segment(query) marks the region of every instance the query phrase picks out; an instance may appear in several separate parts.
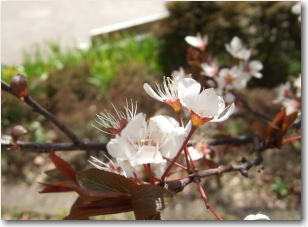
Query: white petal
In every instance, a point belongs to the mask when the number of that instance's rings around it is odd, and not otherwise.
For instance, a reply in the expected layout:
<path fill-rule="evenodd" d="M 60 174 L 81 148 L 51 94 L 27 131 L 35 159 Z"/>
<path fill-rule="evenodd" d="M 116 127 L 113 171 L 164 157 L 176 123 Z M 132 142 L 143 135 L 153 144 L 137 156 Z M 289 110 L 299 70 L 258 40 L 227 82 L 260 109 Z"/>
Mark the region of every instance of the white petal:
<path fill-rule="evenodd" d="M 123 160 L 121 161 L 127 160 L 131 159 L 130 158 L 136 151 L 133 146 L 129 143 L 123 138 L 119 136 L 118 136 L 115 138 L 110 140 L 107 144 L 107 150 L 110 155 L 118 160 Z"/>
<path fill-rule="evenodd" d="M 244 49 L 240 51 L 237 57 L 241 59 L 248 60 L 249 59 L 251 54 L 251 50 L 245 49 Z"/>
<path fill-rule="evenodd" d="M 232 104 L 225 108 L 225 110 L 218 116 L 220 117 L 215 118 L 209 122 L 221 122 L 227 120 L 230 116 L 231 115 L 232 115 L 235 110 L 235 105 L 233 102 Z"/>
<path fill-rule="evenodd" d="M 132 159 L 133 165 L 139 165 L 153 163 L 157 164 L 160 163 L 164 162 L 164 160 L 161 154 L 158 150 L 157 147 L 151 146 L 142 146 L 138 151 L 133 160 Z"/>
<path fill-rule="evenodd" d="M 263 65 L 260 61 L 256 60 L 252 60 L 254 61 L 250 61 L 249 66 L 253 71 L 259 71 L 263 69 Z"/>
<path fill-rule="evenodd" d="M 184 79 L 177 81 L 178 91 L 178 97 L 180 98 L 184 96 L 186 92 L 187 93 L 194 93 L 199 94 L 201 87 L 200 83 L 199 83 L 195 80 L 191 78 L 184 78 Z"/>
<path fill-rule="evenodd" d="M 198 160 L 202 158 L 203 156 L 204 158 L 204 154 L 201 152 L 195 149 L 194 147 L 190 146 L 188 147 L 188 151 L 193 161 L 194 160 Z"/>
<path fill-rule="evenodd" d="M 267 216 L 263 214 L 258 214 L 254 215 L 252 214 L 247 216 L 243 219 L 246 220 L 269 220 L 271 219 Z"/>
<path fill-rule="evenodd" d="M 242 44 L 241 40 L 236 36 L 231 40 L 231 45 L 232 49 L 237 50 L 241 49 L 243 47 Z"/>
<path fill-rule="evenodd" d="M 200 94 L 196 100 L 197 105 L 196 103 L 195 109 L 192 109 L 192 110 L 200 115 L 200 116 L 205 117 L 211 117 L 217 115 L 219 110 L 219 98 L 213 88 L 208 88 L 210 89 L 204 89 Z"/>
<path fill-rule="evenodd" d="M 143 87 L 147 94 L 154 99 L 155 99 L 162 102 L 163 100 L 152 88 L 148 83 L 144 83 Z"/>
<path fill-rule="evenodd" d="M 149 119 L 149 135 L 152 140 L 157 143 L 160 143 L 163 139 L 165 136 L 165 134 L 170 132 L 175 129 L 173 128 L 179 127 L 179 123 L 173 118 L 169 116 L 159 115 L 156 116 Z"/>
<path fill-rule="evenodd" d="M 126 177 L 134 177 L 134 169 L 130 162 L 128 161 L 118 161 L 118 163 L 117 161 L 118 165 L 122 170 L 122 175 L 124 175 Z"/>
<path fill-rule="evenodd" d="M 262 78 L 263 74 L 262 76 L 262 73 L 256 72 L 254 74 L 253 72 L 253 76 L 256 78 L 260 78 L 258 79 Z"/>
<path fill-rule="evenodd" d="M 166 168 L 167 161 L 165 159 L 164 162 L 157 164 L 151 164 L 151 166 L 155 176 L 158 177 L 162 176 L 162 175 L 164 172 Z"/>
<path fill-rule="evenodd" d="M 222 114 L 225 109 L 225 103 L 224 99 L 220 96 L 218 96 L 219 101 L 218 102 L 218 115 Z"/>
<path fill-rule="evenodd" d="M 134 141 L 140 141 L 146 138 L 147 136 L 147 124 L 143 113 L 139 113 L 131 119 L 121 133 L 121 136 L 127 139 Z"/>
<path fill-rule="evenodd" d="M 186 36 L 185 39 L 186 42 L 190 45 L 194 47 L 198 47 L 197 48 L 203 45 L 203 43 L 200 37 L 190 36 Z"/>
<path fill-rule="evenodd" d="M 180 127 L 176 128 L 171 132 L 167 134 L 164 140 L 164 141 L 161 146 L 161 152 L 163 155 L 163 156 L 171 159 L 175 157 L 179 151 L 183 143 L 185 134 L 184 128 Z"/>

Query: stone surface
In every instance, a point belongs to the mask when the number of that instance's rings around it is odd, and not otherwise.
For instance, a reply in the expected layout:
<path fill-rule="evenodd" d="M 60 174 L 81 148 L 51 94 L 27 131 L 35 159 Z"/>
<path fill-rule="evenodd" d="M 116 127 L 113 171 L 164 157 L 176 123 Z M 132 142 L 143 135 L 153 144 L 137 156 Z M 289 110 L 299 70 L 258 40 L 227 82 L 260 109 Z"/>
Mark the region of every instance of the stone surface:
<path fill-rule="evenodd" d="M 35 45 L 42 44 L 47 40 L 55 41 L 63 46 L 70 46 L 82 42 L 86 42 L 89 40 L 90 30 L 93 29 L 152 15 L 166 12 L 165 5 L 163 1 L 92 1 L 66 1 L 38 1 L 28 2 L 8 1 L 2 2 L 1 13 L 1 19 L 2 23 L 1 30 L 2 39 L 1 44 L 1 62 L 7 64 L 18 64 L 23 60 L 22 53 L 23 50 L 29 51 L 34 50 Z"/>

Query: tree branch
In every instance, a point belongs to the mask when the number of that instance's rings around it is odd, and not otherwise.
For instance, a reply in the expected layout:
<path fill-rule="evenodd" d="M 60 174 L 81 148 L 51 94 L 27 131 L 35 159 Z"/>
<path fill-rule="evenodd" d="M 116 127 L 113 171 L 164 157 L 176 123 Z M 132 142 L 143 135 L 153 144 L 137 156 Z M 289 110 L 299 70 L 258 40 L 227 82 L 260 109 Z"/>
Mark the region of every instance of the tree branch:
<path fill-rule="evenodd" d="M 35 152 L 44 153 L 51 151 L 51 150 L 56 151 L 64 151 L 83 150 L 87 150 L 85 151 L 94 150 L 106 150 L 106 144 L 104 143 L 83 143 L 79 144 L 63 143 L 43 143 L 27 142 L 19 141 L 18 140 L 17 145 L 1 143 L 1 149 L 5 150 L 12 149 L 17 149 L 31 151 Z"/>
<path fill-rule="evenodd" d="M 253 166 L 257 166 L 261 164 L 263 161 L 262 152 L 267 149 L 267 147 L 261 146 L 257 146 L 254 150 L 256 154 L 256 158 L 251 162 L 245 159 L 242 160 L 244 164 L 236 165 L 230 165 L 222 166 L 215 168 L 199 171 L 187 177 L 177 181 L 169 181 L 165 182 L 165 188 L 174 192 L 177 193 L 181 191 L 196 178 L 200 179 L 215 175 L 220 175 L 229 172 L 239 171 L 241 174 L 247 177 L 247 175 L 246 171 L 253 167 Z"/>
<path fill-rule="evenodd" d="M 17 141 L 17 145 L 9 143 L 1 143 L 1 149 L 5 150 L 10 149 L 18 149 L 36 152 L 43 153 L 47 152 L 51 150 L 58 151 L 63 151 L 86 150 L 106 150 L 106 143 L 100 143 L 92 142 L 76 144 L 68 143 L 41 143 L 33 142 Z M 259 136 L 255 135 L 246 135 L 248 136 L 228 137 L 220 137 L 207 140 L 206 141 L 210 146 L 225 145 L 245 145 L 254 141 Z M 195 143 L 191 140 L 188 144 L 192 145 Z"/>
<path fill-rule="evenodd" d="M 57 127 L 66 135 L 76 144 L 80 144 L 83 142 L 82 141 L 77 135 L 61 122 L 59 120 L 57 117 L 48 111 L 29 96 L 25 96 L 24 98 L 24 102 L 33 108 L 34 111 L 42 115 L 49 120 Z M 21 98 L 14 93 L 9 85 L 2 81 L 1 82 L 1 89 L 13 95 L 18 98 Z"/>

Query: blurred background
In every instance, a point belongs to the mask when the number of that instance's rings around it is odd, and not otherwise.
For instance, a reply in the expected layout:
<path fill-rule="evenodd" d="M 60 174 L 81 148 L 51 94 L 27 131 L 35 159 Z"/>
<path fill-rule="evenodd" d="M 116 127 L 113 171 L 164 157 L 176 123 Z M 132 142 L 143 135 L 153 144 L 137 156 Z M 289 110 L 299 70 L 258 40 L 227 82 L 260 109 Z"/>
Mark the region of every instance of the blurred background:
<path fill-rule="evenodd" d="M 123 105 L 126 98 L 138 101 L 139 109 L 149 116 L 160 113 L 173 115 L 169 108 L 153 100 L 145 94 L 142 87 L 144 82 L 155 83 L 181 66 L 186 66 L 186 52 L 188 45 L 183 39 L 188 35 L 205 34 L 209 36 L 209 50 L 219 58 L 222 65 L 229 59 L 224 47 L 234 36 L 240 37 L 247 46 L 253 48 L 253 58 L 260 60 L 264 66 L 262 79 L 254 79 L 249 82 L 249 91 L 242 91 L 253 107 L 273 117 L 282 106 L 271 102 L 278 96 L 275 88 L 301 72 L 301 25 L 297 15 L 292 12 L 292 7 L 296 2 L 173 2 L 151 1 L 77 1 L 73 4 L 68 1 L 36 1 L 10 2 L 6 1 L 1 4 L 1 37 L 1 78 L 9 83 L 13 75 L 20 73 L 27 77 L 30 93 L 37 101 L 63 121 L 78 135 L 86 141 L 105 142 L 109 139 L 92 126 L 97 113 L 110 108 L 110 101 L 116 106 Z M 275 220 L 297 220 L 301 218 L 301 152 L 299 143 L 295 143 L 278 150 L 274 149 L 265 153 L 264 170 L 253 169 L 249 171 L 250 177 L 246 178 L 237 173 L 226 174 L 221 177 L 212 177 L 203 182 L 212 205 L 223 218 L 241 220 L 248 214 L 262 212 Z M 76 197 L 75 193 L 37 194 L 41 187 L 38 183 L 47 180 L 44 171 L 52 169 L 53 165 L 46 154 L 11 150 L 2 152 L 1 162 L 2 180 L 2 219 L 61 219 L 68 214 L 69 209 Z M 68 142 L 67 138 L 50 123 L 15 98 L 3 92 L 1 92 L 1 120 L 2 140 L 8 137 L 13 124 L 22 124 L 30 133 L 22 137 L 23 141 L 44 142 Z M 162 215 L 163 219 L 185 219 L 198 220 L 213 219 L 212 215 L 206 211 L 194 185 L 190 185 L 172 201 Z M 254 132 L 251 122 L 255 120 L 251 114 L 240 118 L 231 118 L 218 133 L 229 136 L 245 135 Z M 60 156 L 71 163 L 78 169 L 83 169 L 89 166 L 87 161 L 91 154 L 100 158 L 100 152 L 71 151 L 73 152 L 58 152 Z M 238 147 L 217 146 L 214 151 L 217 161 L 222 165 L 243 155 L 248 146 Z M 94 219 L 104 220 L 133 219 L 133 213 L 120 214 L 95 217 Z M 199 136 L 209 137 L 214 135 L 209 129 L 201 131 Z"/>

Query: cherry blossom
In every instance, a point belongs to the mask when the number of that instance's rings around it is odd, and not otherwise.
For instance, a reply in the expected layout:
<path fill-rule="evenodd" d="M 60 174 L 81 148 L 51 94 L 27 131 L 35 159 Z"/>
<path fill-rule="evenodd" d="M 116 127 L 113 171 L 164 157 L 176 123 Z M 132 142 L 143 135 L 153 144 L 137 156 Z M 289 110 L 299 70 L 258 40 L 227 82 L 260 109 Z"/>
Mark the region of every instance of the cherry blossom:
<path fill-rule="evenodd" d="M 110 155 L 119 161 L 128 161 L 132 167 L 139 165 L 152 163 L 157 164 L 165 163 L 164 157 L 169 158 L 173 158 L 178 153 L 179 149 L 182 145 L 185 135 L 185 129 L 179 126 L 178 122 L 171 117 L 159 115 L 151 118 L 148 123 L 147 123 L 143 114 L 139 113 L 131 120 L 123 130 L 121 134 L 110 140 L 107 145 L 107 149 Z"/>
<path fill-rule="evenodd" d="M 234 112 L 235 108 L 234 103 L 225 108 L 225 103 L 222 97 L 217 95 L 213 88 L 205 89 L 200 92 L 200 88 L 198 89 L 195 87 L 191 87 L 185 91 L 185 95 L 181 98 L 181 102 L 183 106 L 190 110 L 191 116 L 191 122 L 194 127 L 198 127 L 202 125 L 207 122 L 220 122 L 228 119 L 230 115 Z"/>
<path fill-rule="evenodd" d="M 199 34 L 196 35 L 198 36 L 187 36 L 185 37 L 185 41 L 190 45 L 194 47 L 198 48 L 203 51 L 205 50 L 208 44 L 208 36 L 206 35 L 202 36 Z"/>
<path fill-rule="evenodd" d="M 201 66 L 204 75 L 211 77 L 217 76 L 219 72 L 219 68 L 216 62 L 212 62 L 211 64 L 206 63 L 202 63 Z"/>
<path fill-rule="evenodd" d="M 259 72 L 263 69 L 263 65 L 260 61 L 256 60 L 255 60 L 248 62 L 244 62 L 240 64 L 240 66 L 245 74 L 249 77 L 251 77 L 251 76 L 259 79 L 262 78 L 262 73 Z"/>
<path fill-rule="evenodd" d="M 99 128 L 94 125 L 93 126 L 103 132 L 110 135 L 114 136 L 120 133 L 126 126 L 129 121 L 136 115 L 137 111 L 137 103 L 134 104 L 131 100 L 130 104 L 126 99 L 126 104 L 123 111 L 118 110 L 112 103 L 112 105 L 114 112 L 115 113 L 113 113 L 106 111 L 102 113 L 97 115 L 98 120 L 96 120 L 96 123 L 103 127 L 104 129 Z"/>
<path fill-rule="evenodd" d="M 251 54 L 251 50 L 250 49 L 246 49 L 243 45 L 241 40 L 236 36 L 231 40 L 231 43 L 229 44 L 225 44 L 225 47 L 228 52 L 234 57 L 243 60 L 247 60 L 249 59 Z"/>
<path fill-rule="evenodd" d="M 149 84 L 145 83 L 143 87 L 147 94 L 153 98 L 161 102 L 163 102 L 169 104 L 176 112 L 180 111 L 181 107 L 180 99 L 188 88 L 193 87 L 197 87 L 195 88 L 200 89 L 200 84 L 191 78 L 183 78 L 177 75 L 173 75 L 173 77 L 172 78 L 168 77 L 164 77 L 163 83 L 162 85 L 156 84 L 156 89 L 154 90 Z"/>
<path fill-rule="evenodd" d="M 233 66 L 231 69 L 227 68 L 220 69 L 219 76 L 216 80 L 218 84 L 218 88 L 221 89 L 229 89 L 229 90 L 234 88 L 236 89 L 240 89 L 245 88 L 249 79 L 249 77 L 245 76 L 242 70 L 237 66 Z"/>

